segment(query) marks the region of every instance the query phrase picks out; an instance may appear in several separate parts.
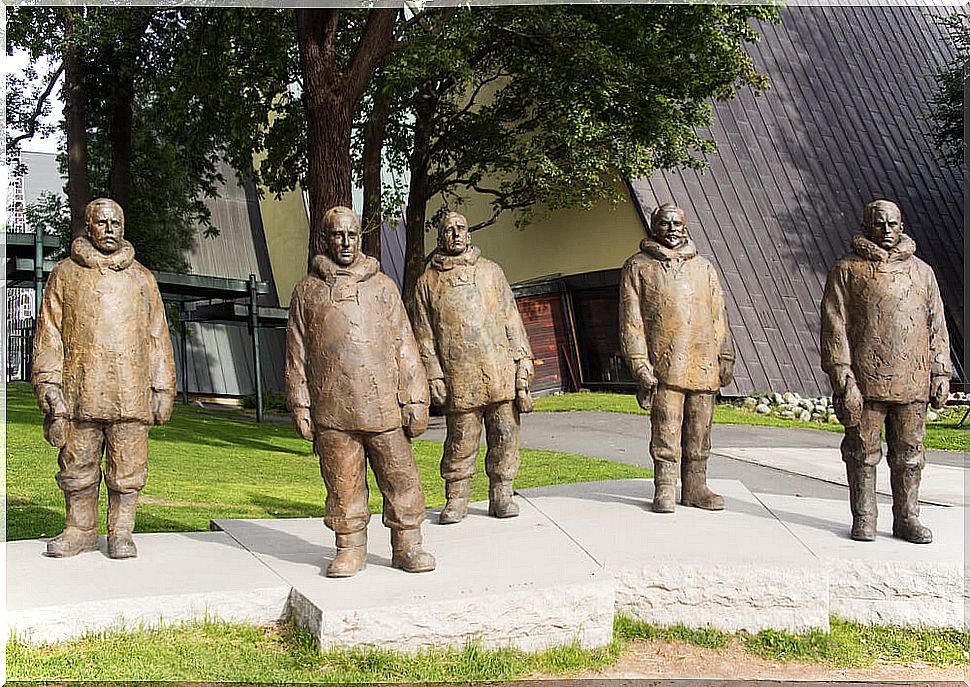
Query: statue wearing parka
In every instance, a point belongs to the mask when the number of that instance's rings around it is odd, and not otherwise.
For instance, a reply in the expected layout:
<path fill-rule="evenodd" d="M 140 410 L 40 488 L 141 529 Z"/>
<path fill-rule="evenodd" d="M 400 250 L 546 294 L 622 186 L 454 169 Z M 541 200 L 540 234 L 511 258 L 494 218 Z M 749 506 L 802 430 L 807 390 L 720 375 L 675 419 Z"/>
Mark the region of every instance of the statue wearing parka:
<path fill-rule="evenodd" d="M 865 399 L 898 404 L 929 401 L 931 377 L 951 375 L 949 344 L 940 292 L 931 267 L 915 256 L 916 243 L 904 233 L 895 247 L 888 252 L 861 234 L 852 238 L 852 252 L 838 261 L 830 271 L 822 302 L 821 361 L 823 370 L 841 387 L 847 374 L 851 374 Z"/>
<path fill-rule="evenodd" d="M 394 532 L 417 531 L 424 518 L 425 502 L 411 447 L 402 427 L 402 406 L 429 403 L 427 379 L 396 285 L 380 271 L 376 260 L 363 254 L 350 266 L 340 266 L 324 254 L 313 258 L 311 272 L 295 286 L 290 305 L 285 376 L 288 403 L 292 409 L 309 408 L 314 430 L 314 447 L 327 489 L 325 524 L 338 535 L 338 550 L 343 540 L 355 543 L 364 536 L 369 517 L 365 466 L 369 458 L 385 500 L 382 522 Z"/>
<path fill-rule="evenodd" d="M 429 403 L 427 380 L 410 325 L 394 282 L 380 271 L 376 259 L 363 255 L 352 265 L 343 268 L 323 254 L 313 259 L 311 273 L 297 284 L 291 300 L 285 377 L 289 406 L 310 408 L 314 427 L 357 432 L 385 432 L 402 426 L 401 407 L 408 403 Z"/>
<path fill-rule="evenodd" d="M 678 469 L 683 482 L 681 504 L 713 510 L 723 509 L 723 498 L 707 489 L 706 471 L 710 448 L 710 433 L 717 390 L 733 377 L 734 350 L 721 287 L 713 264 L 699 255 L 688 237 L 680 247 L 670 247 L 648 237 L 641 242 L 640 251 L 625 262 L 621 278 L 620 315 L 620 346 L 629 368 L 639 382 L 638 401 L 651 409 L 651 431 L 650 450 L 654 463 L 654 513 L 673 512 Z M 678 219 L 686 226 L 682 210 L 672 205 L 663 205 L 653 212 L 651 224 Z"/>
<path fill-rule="evenodd" d="M 71 420 L 95 422 L 137 421 L 149 425 L 154 422 L 151 406 L 152 391 L 176 394 L 176 379 L 173 351 L 163 305 L 153 274 L 134 259 L 134 249 L 126 240 L 114 254 L 106 255 L 98 251 L 85 236 L 74 240 L 70 258 L 60 261 L 51 273 L 46 285 L 34 343 L 32 382 L 35 387 L 50 383 L 61 387 Z"/>
<path fill-rule="evenodd" d="M 496 403 L 513 400 L 516 396 L 515 379 L 516 361 L 532 357 L 531 347 L 511 289 L 501 267 L 482 256 L 479 248 L 471 246 L 461 255 L 451 256 L 435 250 L 428 269 L 419 277 L 416 288 L 415 335 L 429 379 L 444 379 L 448 392 L 445 412 L 462 412 Z"/>
<path fill-rule="evenodd" d="M 641 364 L 647 364 L 659 384 L 684 391 L 715 392 L 720 388 L 719 361 L 734 359 L 734 348 L 725 310 L 723 293 L 713 264 L 698 254 L 693 242 L 689 241 L 679 249 L 670 249 L 649 238 L 640 243 L 641 250 L 625 262 L 621 279 L 620 348 L 632 369 Z"/>
<path fill-rule="evenodd" d="M 489 479 L 489 513 L 497 517 L 513 517 L 519 510 L 512 500 L 513 482 L 519 467 L 520 409 L 532 409 L 516 395 L 527 394 L 533 369 L 531 345 L 509 284 L 500 266 L 481 256 L 479 248 L 470 245 L 457 254 L 448 254 L 440 243 L 428 266 L 417 282 L 415 301 L 415 334 L 431 383 L 443 384 L 446 390 L 442 409 L 446 417 L 447 433 L 440 468 L 448 501 L 438 521 L 445 524 L 459 522 L 467 511 L 471 480 L 474 475 L 483 423 L 485 427 L 487 447 L 484 467 Z M 463 215 L 450 212 L 444 219 L 438 233 L 452 229 L 467 237 L 467 223 Z"/>

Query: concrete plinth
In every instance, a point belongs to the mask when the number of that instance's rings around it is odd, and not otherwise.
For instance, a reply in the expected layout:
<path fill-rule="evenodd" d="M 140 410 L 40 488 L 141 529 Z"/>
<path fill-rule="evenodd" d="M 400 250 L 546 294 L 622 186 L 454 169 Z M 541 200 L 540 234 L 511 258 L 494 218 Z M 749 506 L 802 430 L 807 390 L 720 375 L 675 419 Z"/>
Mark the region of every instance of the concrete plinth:
<path fill-rule="evenodd" d="M 726 631 L 747 630 L 753 632 L 768 628 L 797 631 L 828 627 L 828 579 L 811 554 L 739 481 L 711 480 L 711 487 L 726 498 L 726 511 L 712 512 L 678 506 L 674 514 L 650 513 L 654 484 L 649 480 L 627 480 L 557 486 L 523 491 L 523 495 L 564 530 L 615 578 L 618 611 L 641 620 L 661 625 L 683 624 L 692 627 L 712 627 Z"/>
<path fill-rule="evenodd" d="M 829 575 L 830 607 L 832 614 L 861 623 L 958 627 L 965 626 L 965 610 L 969 601 L 965 584 L 965 508 L 922 506 L 920 520 L 934 531 L 934 543 L 926 545 L 913 544 L 892 537 L 892 515 L 888 507 L 881 508 L 876 541 L 856 542 L 849 538 L 851 519 L 848 502 L 777 495 L 758 496 L 796 537 L 818 557 L 820 568 Z"/>
<path fill-rule="evenodd" d="M 425 548 L 438 558 L 436 571 L 412 575 L 390 567 L 389 532 L 375 516 L 368 527 L 368 566 L 350 579 L 327 579 L 323 573 L 335 554 L 333 535 L 319 519 L 271 520 L 226 520 L 214 521 L 293 587 L 290 603 L 291 617 L 317 637 L 322 647 L 372 646 L 409 652 L 431 647 L 461 646 L 473 640 L 487 647 L 511 646 L 528 651 L 576 642 L 587 647 L 604 646 L 612 641 L 613 585 L 609 577 L 551 521 L 520 498 L 521 516 L 501 521 L 486 516 L 486 504 L 472 504 L 468 518 L 458 525 L 438 526 L 435 512 L 423 526 Z"/>
<path fill-rule="evenodd" d="M 8 629 L 22 639 L 35 643 L 51 643 L 81 636 L 86 633 L 120 629 L 132 630 L 207 618 L 259 625 L 271 624 L 282 619 L 291 587 L 223 532 L 190 533 L 134 535 L 140 554 L 135 559 L 114 560 L 107 557 L 105 537 L 101 538 L 101 550 L 63 559 L 45 558 L 46 540 L 19 541 L 6 543 L 7 569 L 6 582 Z"/>

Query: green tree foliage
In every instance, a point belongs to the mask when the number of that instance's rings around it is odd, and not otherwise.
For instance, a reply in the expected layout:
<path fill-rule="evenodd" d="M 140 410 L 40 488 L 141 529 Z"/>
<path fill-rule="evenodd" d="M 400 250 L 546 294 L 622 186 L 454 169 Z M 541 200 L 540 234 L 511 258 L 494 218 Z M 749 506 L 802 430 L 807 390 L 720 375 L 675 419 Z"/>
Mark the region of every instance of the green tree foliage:
<path fill-rule="evenodd" d="M 277 28 L 289 15 L 280 11 L 211 10 L 195 7 L 165 8 L 88 7 L 78 18 L 74 35 L 66 39 L 62 8 L 17 7 L 8 9 L 8 50 L 25 50 L 33 61 L 27 73 L 8 78 L 8 93 L 38 80 L 37 67 L 49 64 L 47 84 L 57 78 L 67 45 L 77 46 L 83 67 L 86 167 L 91 187 L 83 202 L 102 195 L 120 199 L 126 212 L 126 236 L 134 243 L 140 261 L 157 270 L 184 271 L 188 267 L 185 256 L 200 231 L 208 236 L 217 233 L 204 200 L 215 196 L 224 179 L 219 169 L 225 160 L 245 179 L 251 170 L 253 151 L 262 147 L 260 121 L 264 122 L 276 94 L 290 82 L 278 77 L 292 73 L 293 40 Z M 7 113 L 8 142 L 40 132 L 37 114 L 49 108 L 40 85 L 12 104 Z M 37 219 L 64 230 L 49 202 L 34 209 Z M 268 80 L 274 85 L 263 91 Z"/>
<path fill-rule="evenodd" d="M 954 52 L 954 56 L 948 67 L 935 75 L 938 90 L 930 100 L 933 134 L 936 145 L 943 153 L 947 162 L 958 166 L 964 164 L 964 91 L 967 74 L 967 66 L 970 59 L 970 14 L 960 12 L 941 17 L 937 21 L 946 34 Z"/>
<path fill-rule="evenodd" d="M 601 200 L 620 201 L 616 180 L 641 177 L 661 168 L 700 167 L 717 147 L 702 131 L 711 123 L 711 100 L 731 98 L 739 87 L 767 88 L 768 78 L 758 72 L 743 47 L 759 37 L 750 20 L 778 21 L 777 11 L 767 7 L 704 5 L 565 5 L 431 10 L 412 26 L 403 48 L 390 58 L 370 102 L 390 92 L 393 102 L 385 147 L 394 167 L 410 174 L 407 226 L 421 228 L 409 234 L 405 291 L 409 293 L 422 267 L 426 204 L 438 196 L 443 209 L 459 209 L 472 192 L 490 198 L 491 216 L 470 219 L 476 229 L 490 225 L 503 212 L 516 211 L 518 223 L 527 223 L 537 211 L 570 207 L 589 208 Z"/>

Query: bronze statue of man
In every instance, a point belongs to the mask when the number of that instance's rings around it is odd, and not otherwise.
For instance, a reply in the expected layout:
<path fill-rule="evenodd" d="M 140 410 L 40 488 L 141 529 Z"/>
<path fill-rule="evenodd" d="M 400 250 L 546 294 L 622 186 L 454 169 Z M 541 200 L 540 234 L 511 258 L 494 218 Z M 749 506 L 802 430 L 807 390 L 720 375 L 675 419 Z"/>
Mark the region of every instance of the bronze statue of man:
<path fill-rule="evenodd" d="M 70 257 L 57 263 L 45 288 L 34 341 L 32 383 L 45 420 L 45 438 L 59 450 L 57 482 L 64 494 L 66 505 L 66 528 L 47 543 L 47 556 L 66 557 L 98 548 L 98 508 L 102 453 L 105 457 L 104 478 L 108 491 L 108 555 L 113 558 L 132 558 L 138 554 L 132 537 L 138 496 L 147 479 L 149 427 L 169 420 L 177 388 L 173 352 L 161 296 L 152 273 L 136 261 L 132 245 L 124 239 L 124 214 L 119 204 L 102 197 L 88 204 L 85 212 L 87 235 L 73 240 Z"/>
<path fill-rule="evenodd" d="M 678 462 L 682 481 L 681 504 L 711 510 L 724 509 L 724 499 L 707 488 L 706 475 L 716 391 L 733 381 L 734 350 L 720 282 L 712 263 L 699 256 L 688 234 L 685 213 L 670 202 L 655 208 L 650 219 L 650 235 L 641 242 L 640 251 L 627 260 L 622 271 L 620 305 L 620 344 L 625 359 L 638 384 L 638 402 L 644 409 L 651 408 L 651 450 L 654 466 L 655 494 L 651 510 L 658 513 L 671 513 L 675 509 Z"/>
<path fill-rule="evenodd" d="M 899 207 L 887 200 L 876 200 L 864 208 L 863 234 L 852 237 L 850 253 L 838 261 L 829 273 L 821 306 L 821 364 L 831 381 L 834 408 L 846 431 L 840 448 L 846 467 L 852 517 L 851 538 L 862 541 L 875 540 L 877 520 L 876 489 L 876 467 L 882 456 L 880 431 L 885 423 L 893 503 L 893 536 L 915 543 L 931 543 L 933 533 L 919 522 L 918 489 L 925 460 L 923 443 L 927 402 L 940 409 L 947 401 L 951 371 L 948 337 L 941 298 L 933 270 L 915 255 L 915 241 L 905 234 Z"/>
<path fill-rule="evenodd" d="M 416 340 L 429 377 L 432 401 L 446 414 L 447 431 L 440 473 L 446 484 L 446 504 L 438 520 L 445 525 L 461 521 L 467 513 L 471 480 L 475 473 L 483 421 L 485 426 L 487 447 L 485 467 L 489 480 L 489 515 L 500 518 L 516 517 L 519 510 L 513 499 L 513 480 L 519 468 L 519 413 L 531 411 L 530 385 L 534 374 L 533 358 L 527 335 L 508 282 L 500 266 L 482 257 L 478 248 L 472 246 L 465 216 L 449 211 L 439 223 L 438 244 L 428 267 L 417 282 L 414 321 Z"/>
<path fill-rule="evenodd" d="M 360 252 L 360 220 L 352 210 L 338 205 L 324 215 L 326 254 L 313 257 L 310 273 L 295 286 L 290 305 L 285 378 L 288 402 L 299 434 L 313 443 L 327 490 L 325 524 L 335 532 L 337 554 L 325 573 L 331 577 L 350 577 L 366 567 L 367 524 L 370 518 L 366 475 L 368 459 L 384 499 L 383 524 L 391 530 L 392 565 L 412 573 L 434 570 L 436 560 L 422 548 L 421 524 L 424 519 L 425 501 L 410 439 L 424 432 L 428 423 L 428 385 L 414 337 L 395 283 L 379 271 L 378 261 Z"/>

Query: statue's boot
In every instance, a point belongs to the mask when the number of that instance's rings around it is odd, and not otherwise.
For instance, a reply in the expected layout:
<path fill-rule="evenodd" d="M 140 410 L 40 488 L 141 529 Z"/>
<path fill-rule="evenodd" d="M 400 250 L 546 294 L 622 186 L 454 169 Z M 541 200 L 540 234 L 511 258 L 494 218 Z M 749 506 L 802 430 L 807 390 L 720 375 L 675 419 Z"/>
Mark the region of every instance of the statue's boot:
<path fill-rule="evenodd" d="M 907 467 L 899 470 L 891 470 L 891 485 L 893 496 L 893 536 L 900 538 L 912 543 L 925 544 L 931 543 L 933 539 L 932 531 L 919 522 L 919 510 L 918 495 L 921 478 L 921 469 L 917 467 Z"/>
<path fill-rule="evenodd" d="M 849 489 L 850 508 L 853 518 L 850 536 L 853 540 L 862 541 L 874 541 L 876 537 L 877 517 L 876 486 L 876 466 L 846 463 L 846 470 Z"/>
<path fill-rule="evenodd" d="M 652 507 L 652 511 L 658 513 L 672 513 L 675 509 L 676 498 L 677 464 L 664 461 L 654 460 L 654 481 L 655 489 Z"/>
<path fill-rule="evenodd" d="M 335 538 L 337 554 L 326 570 L 326 577 L 341 578 L 351 577 L 366 567 L 367 553 L 366 547 L 367 539 L 367 530 L 360 531 L 348 534 L 336 534 Z"/>
<path fill-rule="evenodd" d="M 509 481 L 491 481 L 489 489 L 489 515 L 498 518 L 509 518 L 519 516 L 519 507 L 514 501 L 512 483 Z"/>
<path fill-rule="evenodd" d="M 707 510 L 724 510 L 724 499 L 719 495 L 711 491 L 707 485 L 707 458 L 691 459 L 684 458 L 682 469 L 682 488 L 681 505 L 695 507 Z"/>
<path fill-rule="evenodd" d="M 428 572 L 434 570 L 436 565 L 435 558 L 422 548 L 422 534 L 419 528 L 404 530 L 391 530 L 392 560 L 392 566 L 413 573 Z"/>
<path fill-rule="evenodd" d="M 108 489 L 107 540 L 108 556 L 115 559 L 133 558 L 137 556 L 137 550 L 132 536 L 135 520 L 138 492 L 123 493 Z"/>
<path fill-rule="evenodd" d="M 95 484 L 87 488 L 76 492 L 64 492 L 66 507 L 66 525 L 63 532 L 48 542 L 46 554 L 52 557 L 70 557 L 83 552 L 98 550 L 98 504 L 99 484 Z"/>
<path fill-rule="evenodd" d="M 446 496 L 446 504 L 439 516 L 439 524 L 451 524 L 458 523 L 466 517 L 469 502 L 471 481 L 470 479 L 463 479 L 446 482 L 445 488 Z"/>

